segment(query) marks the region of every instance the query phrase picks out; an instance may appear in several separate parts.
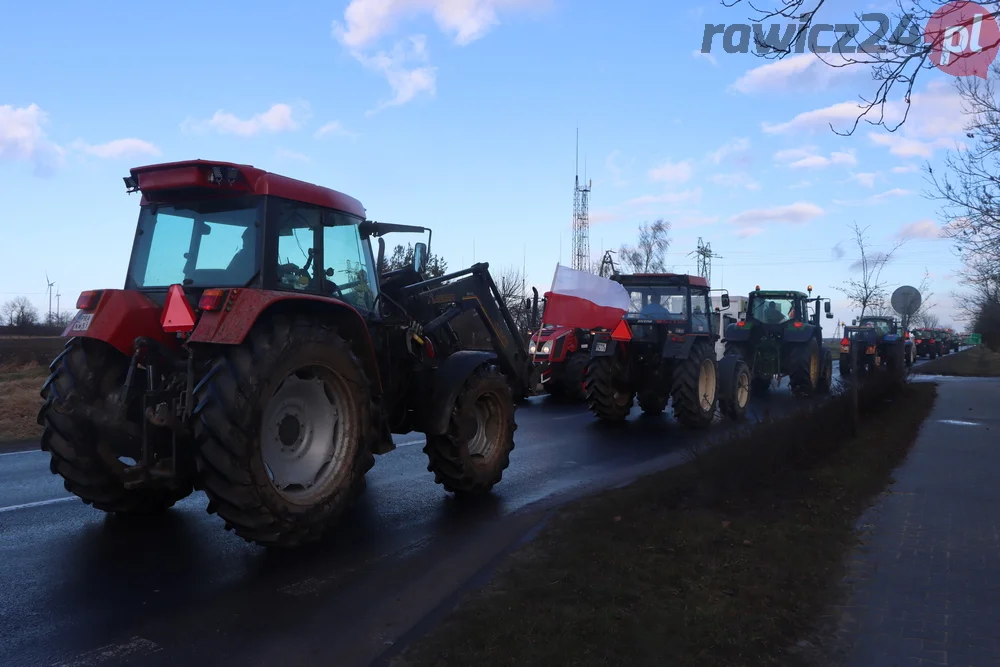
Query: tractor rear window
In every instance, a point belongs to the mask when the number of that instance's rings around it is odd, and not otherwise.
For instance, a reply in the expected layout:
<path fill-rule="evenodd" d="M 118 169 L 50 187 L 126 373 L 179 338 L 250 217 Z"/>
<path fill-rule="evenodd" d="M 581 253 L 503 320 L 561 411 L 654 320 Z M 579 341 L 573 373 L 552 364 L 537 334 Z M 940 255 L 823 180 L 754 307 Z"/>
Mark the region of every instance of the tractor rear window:
<path fill-rule="evenodd" d="M 777 324 L 787 321 L 796 317 L 795 308 L 795 300 L 791 298 L 769 297 L 754 298 L 751 305 L 751 316 L 755 321 L 771 324 Z"/>
<path fill-rule="evenodd" d="M 141 212 L 130 273 L 131 281 L 136 288 L 168 286 L 172 284 L 225 287 L 246 285 L 257 273 L 257 230 L 258 206 L 254 200 L 242 200 L 236 205 L 232 202 L 212 202 L 203 204 L 144 206 Z"/>
<path fill-rule="evenodd" d="M 630 299 L 629 314 L 660 320 L 687 320 L 687 289 L 683 287 L 629 287 Z"/>

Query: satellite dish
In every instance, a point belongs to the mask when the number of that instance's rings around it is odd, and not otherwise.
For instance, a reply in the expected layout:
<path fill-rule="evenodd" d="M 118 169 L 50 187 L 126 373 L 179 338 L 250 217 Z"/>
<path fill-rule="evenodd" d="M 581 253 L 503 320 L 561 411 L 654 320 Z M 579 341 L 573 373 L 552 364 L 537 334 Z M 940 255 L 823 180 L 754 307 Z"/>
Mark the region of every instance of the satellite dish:
<path fill-rule="evenodd" d="M 891 304 L 894 310 L 901 315 L 907 316 L 912 315 L 920 308 L 922 298 L 919 290 L 911 286 L 902 286 L 895 290 L 891 297 Z"/>

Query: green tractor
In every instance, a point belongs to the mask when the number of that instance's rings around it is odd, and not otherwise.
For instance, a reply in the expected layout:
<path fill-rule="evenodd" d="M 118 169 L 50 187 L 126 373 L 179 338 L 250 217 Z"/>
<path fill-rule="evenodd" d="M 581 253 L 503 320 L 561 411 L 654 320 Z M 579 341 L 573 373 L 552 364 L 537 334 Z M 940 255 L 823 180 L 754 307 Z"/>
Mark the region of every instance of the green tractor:
<path fill-rule="evenodd" d="M 808 287 L 808 294 L 789 290 L 762 290 L 758 287 L 750 293 L 746 313 L 740 313 L 739 321 L 728 326 L 725 333 L 725 355 L 739 355 L 748 365 L 752 379 L 752 388 L 759 393 L 767 392 L 774 380 L 787 375 L 792 393 L 805 396 L 829 392 L 833 371 L 832 353 L 823 346 L 823 336 L 820 321 L 820 303 L 827 318 L 832 318 L 830 299 L 811 297 L 812 287 Z M 810 306 L 814 306 L 814 312 L 810 315 Z"/>

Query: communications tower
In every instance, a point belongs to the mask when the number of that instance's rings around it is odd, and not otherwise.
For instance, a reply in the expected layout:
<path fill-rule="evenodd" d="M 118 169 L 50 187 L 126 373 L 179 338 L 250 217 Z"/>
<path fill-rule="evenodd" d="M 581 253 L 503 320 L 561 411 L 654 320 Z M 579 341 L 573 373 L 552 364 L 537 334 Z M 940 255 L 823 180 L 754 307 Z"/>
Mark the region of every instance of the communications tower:
<path fill-rule="evenodd" d="M 591 189 L 591 182 L 585 179 L 586 185 L 581 187 L 579 176 L 579 133 L 577 128 L 576 169 L 574 200 L 573 231 L 572 246 L 572 268 L 579 270 L 591 272 L 591 265 L 589 243 L 589 196 Z"/>

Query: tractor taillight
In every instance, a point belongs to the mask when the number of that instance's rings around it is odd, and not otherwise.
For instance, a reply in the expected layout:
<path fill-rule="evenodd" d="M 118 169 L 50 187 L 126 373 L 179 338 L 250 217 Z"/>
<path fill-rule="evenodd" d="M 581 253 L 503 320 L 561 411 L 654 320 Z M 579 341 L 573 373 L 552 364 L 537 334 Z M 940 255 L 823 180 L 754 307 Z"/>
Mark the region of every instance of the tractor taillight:
<path fill-rule="evenodd" d="M 930 345 L 935 343 L 935 338 L 934 340 L 933 338 L 929 340 Z"/>
<path fill-rule="evenodd" d="M 682 335 L 671 335 L 670 338 L 672 342 L 678 342 L 682 343 L 685 341 L 685 337 Z"/>
<path fill-rule="evenodd" d="M 904 334 L 904 338 L 905 340 L 909 340 L 910 338 L 910 334 L 909 332 L 905 332 Z"/>
<path fill-rule="evenodd" d="M 742 327 L 741 328 L 746 326 L 746 322 L 744 321 L 739 321 L 737 324 L 738 327 Z"/>
<path fill-rule="evenodd" d="M 85 311 L 95 309 L 100 299 L 101 294 L 101 290 L 89 290 L 81 293 L 78 298 L 76 305 L 77 309 Z"/>
<path fill-rule="evenodd" d="M 803 324 L 803 322 L 799 321 L 797 321 L 793 323 L 793 327 L 796 328 L 802 328 Z"/>
<path fill-rule="evenodd" d="M 867 349 L 866 354 L 868 355 L 872 355 L 876 353 L 876 347 L 874 346 L 869 346 Z"/>
<path fill-rule="evenodd" d="M 225 303 L 228 291 L 224 289 L 212 288 L 204 291 L 199 299 L 198 308 L 204 311 L 220 311 Z"/>

